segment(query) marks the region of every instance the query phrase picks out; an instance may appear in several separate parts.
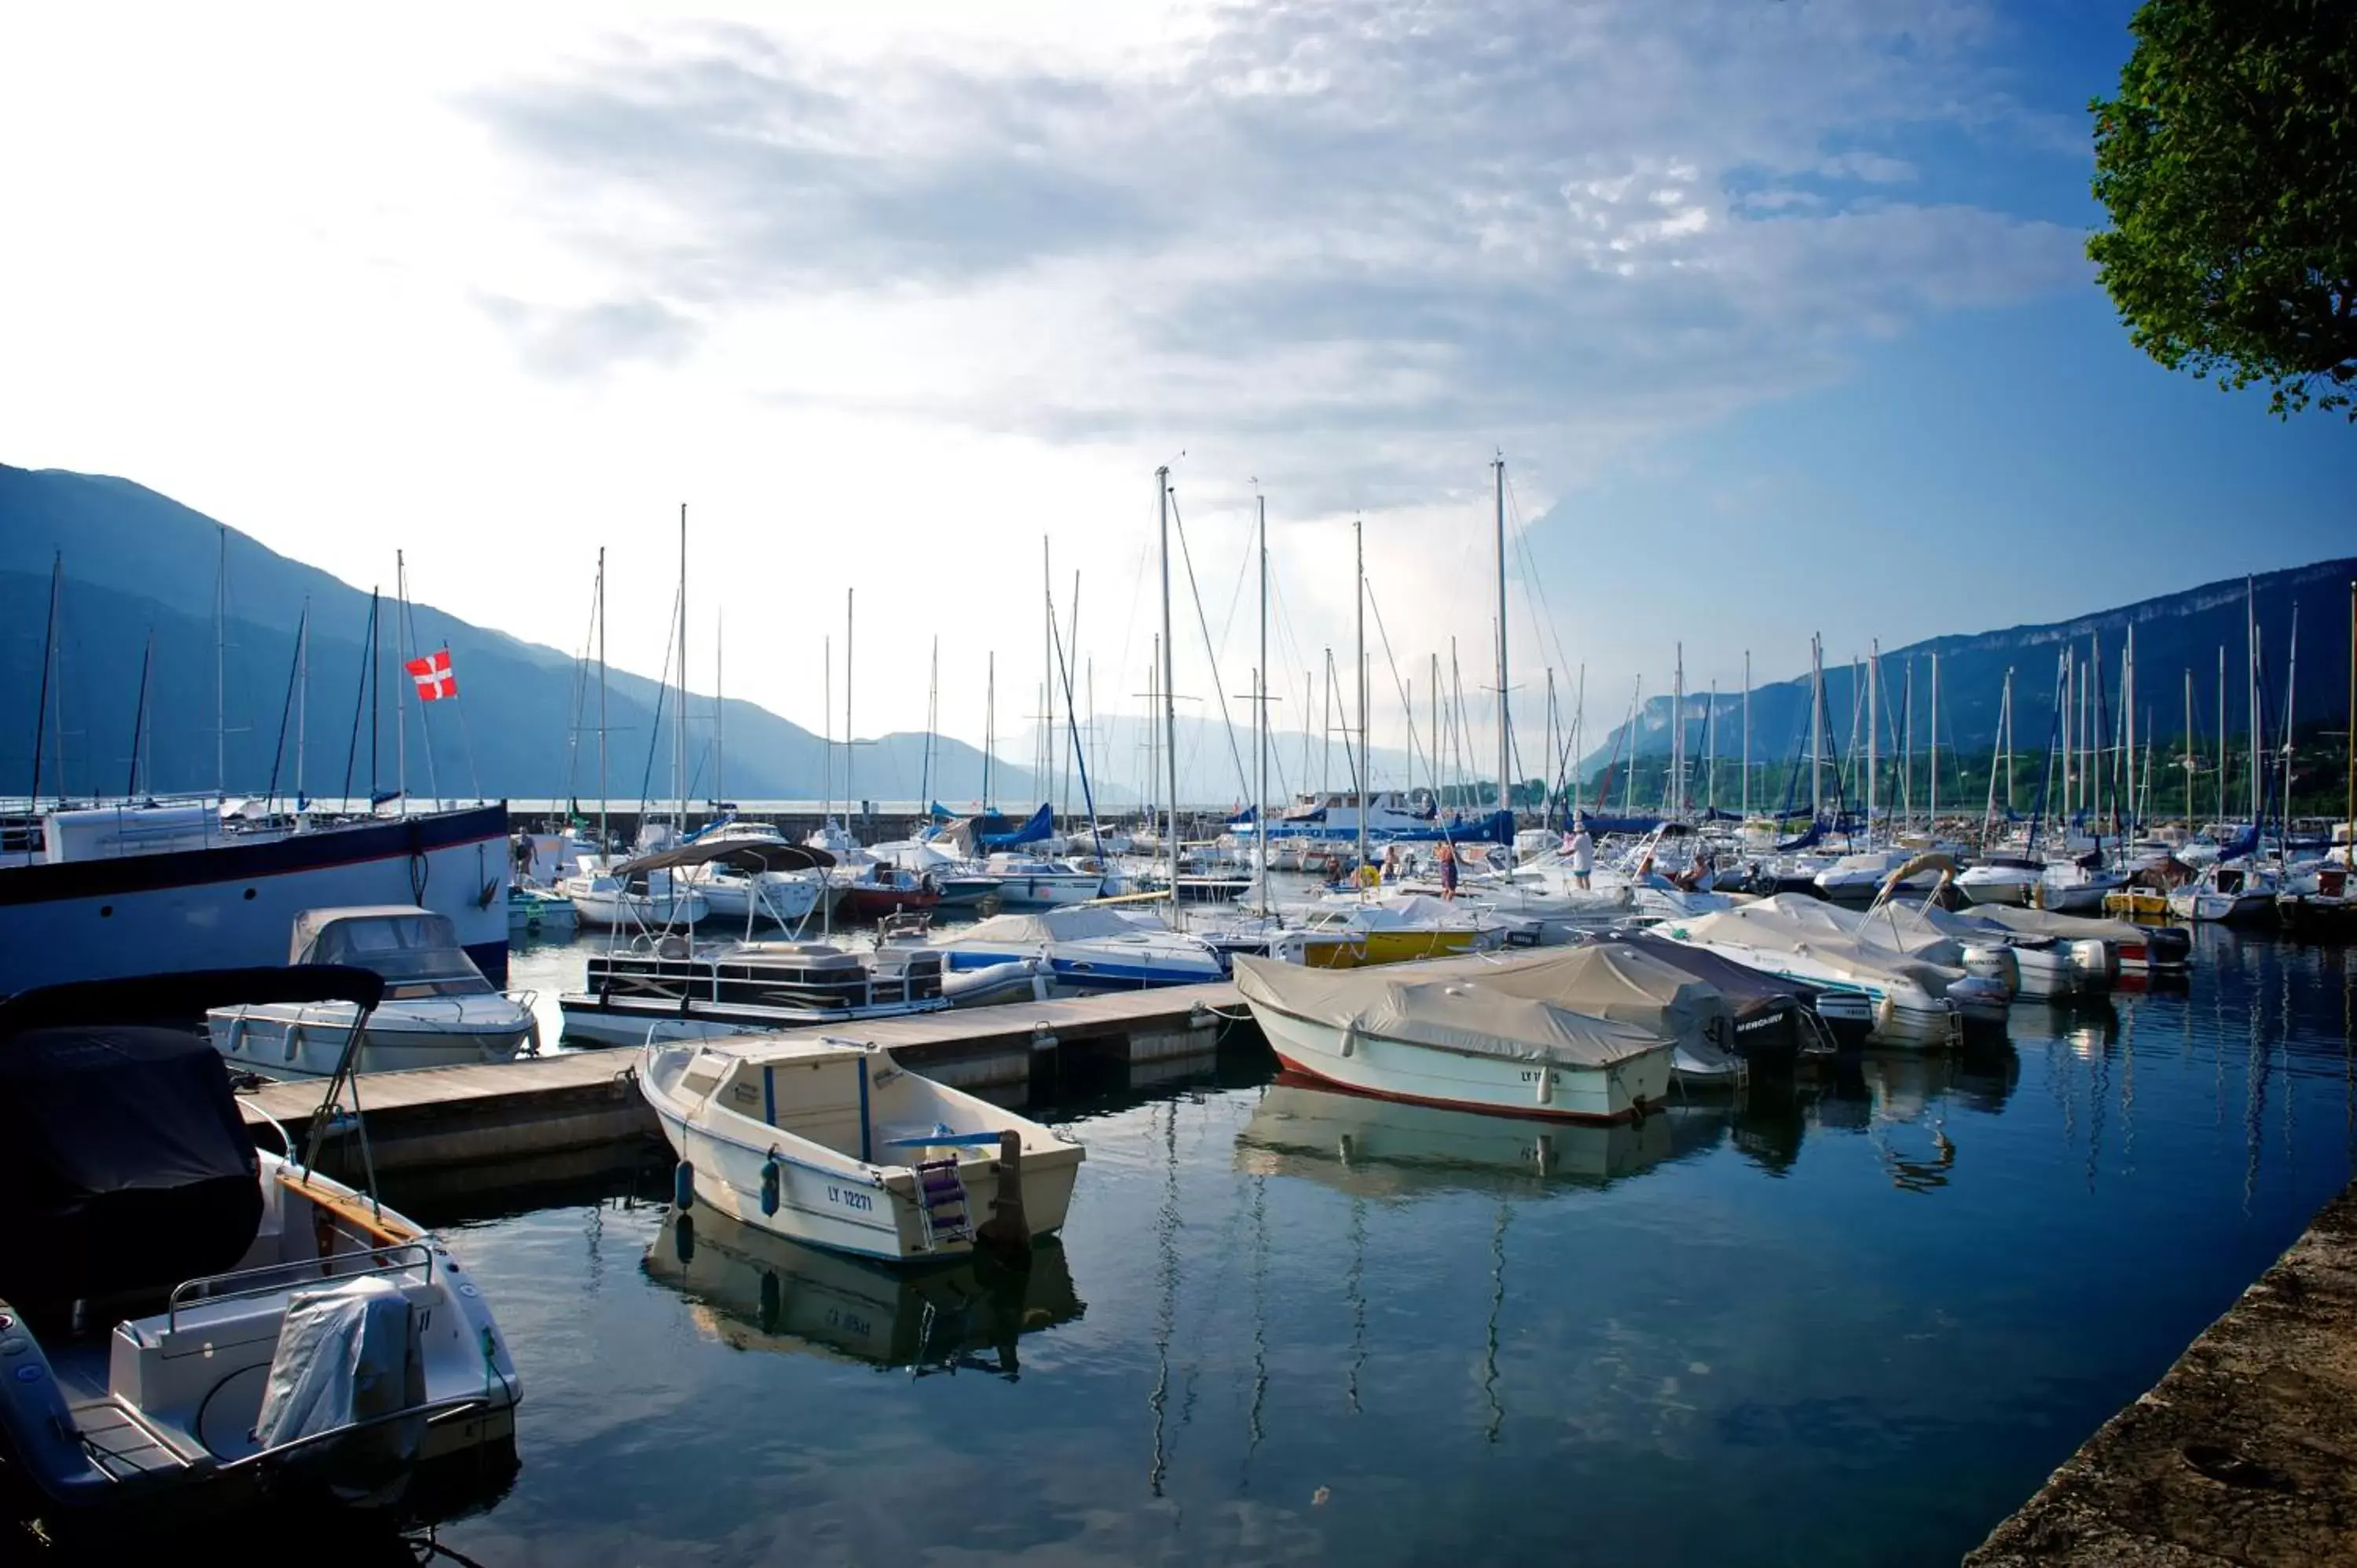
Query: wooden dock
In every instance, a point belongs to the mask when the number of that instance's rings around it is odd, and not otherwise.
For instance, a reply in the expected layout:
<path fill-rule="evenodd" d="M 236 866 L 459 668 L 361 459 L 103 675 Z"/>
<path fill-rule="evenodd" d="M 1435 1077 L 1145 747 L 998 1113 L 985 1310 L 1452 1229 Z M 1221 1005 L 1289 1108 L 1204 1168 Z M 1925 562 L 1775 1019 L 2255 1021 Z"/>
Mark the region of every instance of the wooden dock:
<path fill-rule="evenodd" d="M 377 1171 L 462 1165 L 604 1145 L 656 1134 L 656 1122 L 634 1082 L 637 1049 L 565 1051 L 504 1063 L 361 1075 L 355 1082 Z M 970 1090 L 1020 1090 L 1045 1064 L 1059 1065 L 1074 1051 L 1137 1066 L 1207 1056 L 1215 1047 L 1222 1016 L 1242 1011 L 1234 986 L 1219 983 L 958 1009 L 909 1017 L 821 1026 L 813 1032 L 886 1047 L 904 1064 L 941 1081 Z M 267 1125 L 274 1120 L 299 1146 L 320 1099 L 322 1084 L 312 1079 L 273 1085 L 239 1097 L 246 1121 L 268 1146 L 276 1141 Z"/>

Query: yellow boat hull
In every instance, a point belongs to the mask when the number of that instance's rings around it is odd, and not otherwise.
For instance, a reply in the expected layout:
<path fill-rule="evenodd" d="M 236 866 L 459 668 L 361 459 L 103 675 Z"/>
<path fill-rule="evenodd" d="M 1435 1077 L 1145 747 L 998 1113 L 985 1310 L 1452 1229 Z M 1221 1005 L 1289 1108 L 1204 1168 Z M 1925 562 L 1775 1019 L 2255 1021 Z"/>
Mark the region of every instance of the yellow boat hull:
<path fill-rule="evenodd" d="M 1481 933 L 1474 929 L 1444 929 L 1425 931 L 1380 931 L 1361 934 L 1346 940 L 1311 943 L 1304 951 L 1303 961 L 1308 966 L 1333 969 L 1365 967 L 1472 952 L 1479 946 Z"/>

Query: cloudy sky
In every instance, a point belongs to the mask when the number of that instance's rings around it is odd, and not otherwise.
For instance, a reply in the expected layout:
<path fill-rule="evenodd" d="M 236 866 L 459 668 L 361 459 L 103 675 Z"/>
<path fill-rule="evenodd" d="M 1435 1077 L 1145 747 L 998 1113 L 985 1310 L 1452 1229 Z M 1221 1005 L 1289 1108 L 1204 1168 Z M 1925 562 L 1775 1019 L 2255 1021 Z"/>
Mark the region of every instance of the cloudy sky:
<path fill-rule="evenodd" d="M 15 6 L 0 23 L 0 461 L 130 476 L 365 587 L 405 548 L 419 598 L 560 648 L 580 641 L 597 547 L 610 550 L 615 660 L 653 673 L 663 660 L 681 501 L 691 507 L 693 681 L 704 689 L 725 612 L 728 690 L 819 727 L 822 641 L 859 589 L 858 730 L 920 726 L 936 635 L 945 727 L 979 739 L 985 655 L 997 655 L 1004 732 L 1040 677 L 1042 537 L 1102 707 L 1139 704 L 1157 599 L 1154 468 L 1170 464 L 1220 673 L 1211 675 L 1180 568 L 1179 690 L 1201 701 L 1250 682 L 1249 519 L 1255 483 L 1268 499 L 1281 690 L 1351 639 L 1351 520 L 1363 517 L 1374 603 L 1421 709 L 1428 659 L 1457 639 L 1469 698 L 1488 683 L 1495 600 L 1489 462 L 1506 457 L 1516 702 L 1584 663 L 1591 714 L 1617 716 L 1636 677 L 1661 689 L 1681 641 L 1690 686 L 1797 672 L 1818 629 L 1831 653 L 2061 615 L 2350 548 L 2357 439 L 2327 419 L 2290 425 L 2136 357 L 2089 276 L 2086 104 L 2126 56 L 2126 0 L 1381 0 L 1329 5 L 775 5 L 724 20 L 661 7 Z M 1396 688 L 1379 665 L 1378 742 L 1395 744 Z"/>

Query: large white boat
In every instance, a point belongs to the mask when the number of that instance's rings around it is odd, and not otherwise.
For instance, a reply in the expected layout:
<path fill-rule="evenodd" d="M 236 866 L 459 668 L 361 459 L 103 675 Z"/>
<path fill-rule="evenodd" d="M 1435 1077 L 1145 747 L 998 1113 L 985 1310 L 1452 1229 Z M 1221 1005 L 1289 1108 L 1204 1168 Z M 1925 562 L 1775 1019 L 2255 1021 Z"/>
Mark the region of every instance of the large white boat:
<path fill-rule="evenodd" d="M 2196 878 L 2167 894 L 2168 909 L 2173 918 L 2195 922 L 2240 924 L 2260 920 L 2274 913 L 2277 883 L 2270 869 L 2248 858 L 2214 862 L 2203 868 Z"/>
<path fill-rule="evenodd" d="M 668 871 L 633 872 L 636 861 L 614 867 L 585 856 L 577 874 L 560 884 L 558 891 L 574 903 L 579 925 L 608 929 L 660 929 L 690 927 L 711 913 L 703 891 Z"/>
<path fill-rule="evenodd" d="M 376 1072 L 510 1060 L 537 1031 L 528 999 L 511 998 L 491 985 L 460 949 L 448 918 L 412 905 L 306 911 L 296 919 L 290 961 L 296 964 L 337 964 L 366 969 L 385 980 L 383 997 L 368 1015 L 354 1070 Z M 235 1064 L 274 1078 L 325 1077 L 336 1071 L 359 1011 L 350 1003 L 242 1004 L 212 1011 L 208 1029 L 215 1047 Z"/>
<path fill-rule="evenodd" d="M 281 963 L 291 924 L 305 909 L 404 902 L 447 917 L 470 961 L 496 983 L 505 982 L 509 932 L 506 899 L 512 859 L 504 805 L 333 822 L 231 801 L 127 804 L 49 812 L 41 817 L 41 846 L 31 862 L 0 868 L 0 994 L 45 984 L 189 970 Z"/>
<path fill-rule="evenodd" d="M 218 1053 L 199 1036 L 153 1020 L 198 1018 L 223 1004 L 341 1003 L 363 1018 L 382 990 L 377 976 L 350 969 L 277 967 L 35 989 L 0 1004 L 0 1205 L 8 1216 L 0 1274 L 0 1465 L 34 1495 L 52 1533 L 134 1531 L 149 1537 L 219 1520 L 266 1498 L 297 1497 L 389 1509 L 426 1475 L 511 1477 L 519 1376 L 486 1295 L 439 1240 L 372 1197 L 317 1173 L 316 1156 L 328 1128 L 346 1124 L 331 1078 L 303 1162 L 254 1149 Z"/>
<path fill-rule="evenodd" d="M 650 1046 L 640 1067 L 639 1083 L 683 1165 L 679 1183 L 703 1206 L 749 1227 L 817 1246 L 900 1263 L 964 1256 L 987 1244 L 1021 1245 L 1062 1229 L 1083 1150 L 1047 1127 L 903 1069 L 882 1047 L 853 1042 L 804 1036 L 753 1042 Z"/>
<path fill-rule="evenodd" d="M 975 875 L 994 883 L 993 895 L 1009 910 L 1050 908 L 1085 903 L 1101 896 L 1105 879 L 1102 872 L 1088 871 L 1038 855 L 998 851 L 985 857 Z"/>
<path fill-rule="evenodd" d="M 1980 861 L 1962 870 L 1953 880 L 1958 892 L 1973 904 L 2020 907 L 2030 904 L 2034 891 L 2044 879 L 2045 863 L 2022 857 L 1993 857 Z"/>
<path fill-rule="evenodd" d="M 1288 1069 L 1349 1090 L 1419 1103 L 1515 1115 L 1608 1122 L 1641 1116 L 1667 1096 L 1673 1068 L 1673 1042 L 1646 1028 L 1590 1016 L 1494 985 L 1484 976 L 1460 973 L 1422 979 L 1411 972 L 1329 971 L 1242 956 L 1234 963 L 1238 987 L 1280 1061 Z"/>
<path fill-rule="evenodd" d="M 707 917 L 748 928 L 765 922 L 794 929 L 812 915 L 829 886 L 823 868 L 832 862 L 824 852 L 790 844 L 775 828 L 762 823 L 731 822 L 696 837 L 692 846 L 707 849 L 747 848 L 758 853 L 748 855 L 723 855 L 675 867 L 678 879 L 702 896 Z"/>
<path fill-rule="evenodd" d="M 1265 832 L 1270 842 L 1356 840 L 1361 829 L 1361 798 L 1357 792 L 1321 791 L 1297 795 L 1292 804 L 1268 821 Z M 1363 815 L 1367 838 L 1379 841 L 1403 837 L 1437 837 L 1435 813 L 1417 807 L 1395 791 L 1378 791 L 1366 800 Z M 1252 840 L 1257 832 L 1252 813 L 1248 811 L 1224 823 L 1224 832 L 1239 843 Z"/>

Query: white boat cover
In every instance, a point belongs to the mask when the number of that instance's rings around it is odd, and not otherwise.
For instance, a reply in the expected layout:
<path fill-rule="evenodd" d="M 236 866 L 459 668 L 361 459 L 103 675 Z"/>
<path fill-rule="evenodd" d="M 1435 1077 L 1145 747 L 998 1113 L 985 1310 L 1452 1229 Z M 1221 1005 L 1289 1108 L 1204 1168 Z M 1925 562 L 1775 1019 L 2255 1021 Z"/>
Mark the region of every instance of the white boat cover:
<path fill-rule="evenodd" d="M 289 962 L 346 963 L 372 968 L 370 958 L 387 951 L 422 950 L 438 953 L 460 949 L 454 928 L 447 918 L 416 906 L 385 906 L 318 908 L 298 912 L 293 925 Z"/>
<path fill-rule="evenodd" d="M 295 1293 L 285 1313 L 253 1434 L 264 1449 L 393 1414 L 423 1403 L 423 1366 L 414 1343 L 410 1305 L 399 1287 L 379 1277 L 361 1277 L 325 1289 Z M 388 1430 L 412 1424 L 405 1422 L 379 1422 L 384 1440 L 413 1453 L 422 1437 L 422 1423 L 407 1434 Z"/>
<path fill-rule="evenodd" d="M 1732 1015 L 1727 1002 L 1715 987 L 1626 943 L 1595 942 L 1493 964 L 1480 977 L 1492 991 L 1546 1002 L 1588 1016 L 1632 1025 L 1699 1055 L 1726 1047 L 1732 1039 Z"/>
<path fill-rule="evenodd" d="M 1028 912 L 996 915 L 942 940 L 944 945 L 1006 946 L 1048 944 L 1132 936 L 1144 932 L 1168 932 L 1169 929 L 1157 915 L 1116 908 L 1076 905 Z"/>
<path fill-rule="evenodd" d="M 1598 1069 L 1666 1047 L 1668 1042 L 1642 1026 L 1588 1015 L 1494 986 L 1491 976 L 1409 979 L 1387 969 L 1325 970 L 1241 956 L 1233 961 L 1237 985 L 1247 1001 L 1351 1035 L 1461 1054 Z"/>
<path fill-rule="evenodd" d="M 2094 940 L 2140 947 L 2147 942 L 2150 933 L 2128 921 L 2064 914 L 2047 910 L 1998 905 L 1976 908 L 1975 914 L 2018 934 L 2055 938 L 2063 940 Z"/>
<path fill-rule="evenodd" d="M 1766 950 L 1804 954 L 1841 970 L 1908 981 L 1936 995 L 1964 973 L 1959 962 L 1943 962 L 1937 955 L 1943 951 L 1961 956 L 1953 940 L 1941 935 L 1907 951 L 1864 934 L 1868 917 L 1804 895 L 1778 895 L 1678 923 L 1675 929 L 1695 941 L 1736 943 Z M 1889 935 L 1894 918 L 1902 935 L 1908 929 L 1911 911 L 1886 908 L 1872 915 L 1878 935 Z"/>

